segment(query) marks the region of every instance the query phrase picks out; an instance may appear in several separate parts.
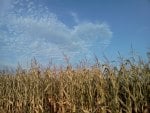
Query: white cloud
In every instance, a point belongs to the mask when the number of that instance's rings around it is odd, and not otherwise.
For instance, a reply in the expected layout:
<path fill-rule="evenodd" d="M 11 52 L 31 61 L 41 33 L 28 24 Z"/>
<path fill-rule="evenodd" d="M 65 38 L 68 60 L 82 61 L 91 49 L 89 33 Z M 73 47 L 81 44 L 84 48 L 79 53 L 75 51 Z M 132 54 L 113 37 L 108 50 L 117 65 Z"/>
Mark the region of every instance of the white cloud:
<path fill-rule="evenodd" d="M 72 57 L 74 59 L 76 58 L 87 54 L 88 55 L 92 53 L 94 53 L 93 48 L 97 47 L 99 48 L 103 48 L 109 45 L 110 40 L 112 36 L 112 33 L 108 25 L 103 23 L 95 23 L 89 22 L 79 23 L 74 26 L 71 27 L 73 28 L 68 27 L 67 25 L 57 18 L 57 17 L 58 16 L 53 13 L 48 12 L 48 11 L 47 7 L 42 7 L 37 5 L 33 2 L 26 1 L 27 7 L 24 6 L 23 3 L 18 0 L 16 0 L 15 4 L 13 1 L 13 9 L 4 17 L 0 19 L 0 35 L 1 33 L 0 40 L 0 60 L 4 58 L 3 57 L 2 54 L 8 57 L 4 59 L 11 59 L 11 55 L 15 57 L 16 62 L 20 61 L 20 62 L 24 61 L 28 59 L 29 60 L 33 57 L 37 57 L 40 59 L 49 59 L 52 57 L 57 60 L 64 59 L 61 57 L 63 57 L 62 53 L 66 53 L 67 55 Z M 21 8 L 15 6 L 18 5 L 18 4 L 22 6 Z M 76 16 L 74 12 L 73 15 L 76 19 Z"/>
<path fill-rule="evenodd" d="M 71 12 L 71 15 L 76 23 L 79 23 L 80 22 L 78 17 L 77 13 L 73 12 Z"/>

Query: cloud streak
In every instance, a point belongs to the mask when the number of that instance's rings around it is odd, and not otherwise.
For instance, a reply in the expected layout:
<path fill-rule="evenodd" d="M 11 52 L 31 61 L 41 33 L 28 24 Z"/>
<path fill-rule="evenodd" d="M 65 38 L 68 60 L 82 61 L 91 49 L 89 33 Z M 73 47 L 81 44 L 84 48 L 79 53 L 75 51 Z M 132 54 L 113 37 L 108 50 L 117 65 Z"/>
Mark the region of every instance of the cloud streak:
<path fill-rule="evenodd" d="M 94 49 L 99 49 L 107 47 L 109 45 L 112 35 L 112 33 L 108 25 L 103 23 L 81 22 L 78 20 L 77 24 L 71 27 L 68 26 L 59 19 L 58 19 L 56 14 L 48 11 L 48 7 L 40 5 L 38 5 L 33 1 L 31 2 L 27 0 L 26 1 L 20 0 L 11 0 L 13 1 L 7 0 L 11 3 L 11 8 L 7 8 L 10 4 L 6 4 L 2 9 L 0 13 L 0 50 L 0 63 L 6 63 L 3 61 L 11 61 L 10 64 L 12 64 L 15 62 L 25 62 L 31 58 L 35 57 L 41 60 L 53 58 L 54 60 L 58 61 L 63 58 L 62 52 L 66 54 L 74 59 L 80 58 L 84 55 L 90 55 L 95 52 Z M 14 58 L 12 61 L 9 59 Z M 3 3 L 6 0 L 2 0 Z"/>

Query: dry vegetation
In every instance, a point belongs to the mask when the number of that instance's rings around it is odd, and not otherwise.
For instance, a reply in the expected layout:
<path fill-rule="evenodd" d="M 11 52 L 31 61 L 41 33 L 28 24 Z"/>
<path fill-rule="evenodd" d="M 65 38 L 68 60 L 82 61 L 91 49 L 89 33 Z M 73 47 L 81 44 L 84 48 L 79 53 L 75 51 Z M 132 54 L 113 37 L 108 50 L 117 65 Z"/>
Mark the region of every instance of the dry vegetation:
<path fill-rule="evenodd" d="M 105 68 L 102 72 L 102 66 L 98 61 L 90 68 L 87 68 L 82 64 L 76 68 L 72 68 L 69 64 L 65 69 L 59 68 L 56 69 L 55 66 L 44 69 L 40 68 L 36 61 L 33 61 L 30 69 L 24 70 L 19 66 L 14 75 L 5 71 L 1 71 L 0 76 L 0 113 L 146 113 L 150 112 L 149 108 L 150 106 L 150 72 L 149 61 L 144 63 L 141 59 L 135 62 L 130 60 L 125 60 L 121 62 L 119 68 L 106 64 Z"/>

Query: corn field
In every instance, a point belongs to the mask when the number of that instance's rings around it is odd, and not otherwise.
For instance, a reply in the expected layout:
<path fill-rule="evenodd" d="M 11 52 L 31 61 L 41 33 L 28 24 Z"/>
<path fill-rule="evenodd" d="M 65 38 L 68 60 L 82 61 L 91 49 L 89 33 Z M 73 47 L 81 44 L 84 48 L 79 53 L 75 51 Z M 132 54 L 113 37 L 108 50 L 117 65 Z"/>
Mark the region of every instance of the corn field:
<path fill-rule="evenodd" d="M 32 62 L 31 68 L 26 70 L 21 68 L 20 66 L 16 69 L 15 73 L 11 73 L 4 70 L 0 72 L 0 113 L 150 113 L 150 61 L 145 62 L 141 60 L 134 62 L 130 60 L 125 60 L 120 63 L 118 67 L 113 66 L 109 64 L 100 64 L 98 61 L 93 65 L 88 68 L 84 65 L 79 65 L 75 68 L 70 65 L 62 68 L 61 67 L 57 68 L 53 66 L 45 68 L 41 68 L 36 61 Z M 101 68 L 105 65 L 105 69 Z"/>

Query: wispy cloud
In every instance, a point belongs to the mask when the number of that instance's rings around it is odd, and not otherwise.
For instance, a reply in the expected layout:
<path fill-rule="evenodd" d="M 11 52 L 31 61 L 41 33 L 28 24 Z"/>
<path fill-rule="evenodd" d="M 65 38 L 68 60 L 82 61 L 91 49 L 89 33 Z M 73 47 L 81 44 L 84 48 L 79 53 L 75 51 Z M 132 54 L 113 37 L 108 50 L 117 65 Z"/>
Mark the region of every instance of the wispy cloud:
<path fill-rule="evenodd" d="M 0 3 L 0 17 L 4 15 L 5 12 L 9 9 L 11 4 L 11 0 L 1 0 Z"/>
<path fill-rule="evenodd" d="M 111 37 L 112 37 L 112 33 L 108 25 L 103 23 L 98 23 L 86 22 L 78 23 L 79 21 L 74 13 L 71 15 L 74 17 L 77 24 L 71 28 L 64 23 L 58 18 L 56 14 L 49 12 L 47 6 L 38 5 L 34 1 L 30 2 L 29 0 L 24 1 L 22 0 L 14 0 L 8 3 L 11 3 L 11 7 L 9 10 L 5 7 L 1 9 L 5 9 L 0 12 L 1 15 L 0 22 L 0 62 L 4 64 L 4 60 L 10 61 L 10 59 L 14 58 L 11 63 L 18 62 L 22 62 L 30 59 L 33 57 L 37 57 L 42 60 L 53 58 L 53 59 L 58 60 L 63 59 L 62 53 L 66 54 L 74 59 L 83 55 L 94 53 L 94 48 L 98 49 L 104 48 L 109 45 Z M 4 1 L 6 0 L 2 0 L 2 2 Z"/>
<path fill-rule="evenodd" d="M 76 23 L 79 23 L 80 22 L 77 14 L 78 13 L 72 12 L 70 13 Z"/>

